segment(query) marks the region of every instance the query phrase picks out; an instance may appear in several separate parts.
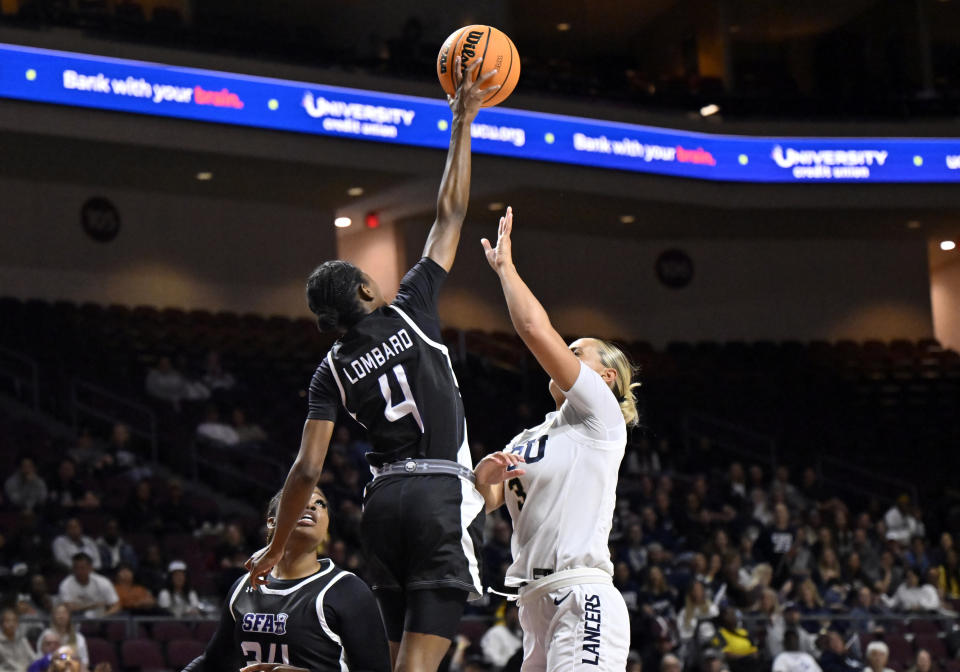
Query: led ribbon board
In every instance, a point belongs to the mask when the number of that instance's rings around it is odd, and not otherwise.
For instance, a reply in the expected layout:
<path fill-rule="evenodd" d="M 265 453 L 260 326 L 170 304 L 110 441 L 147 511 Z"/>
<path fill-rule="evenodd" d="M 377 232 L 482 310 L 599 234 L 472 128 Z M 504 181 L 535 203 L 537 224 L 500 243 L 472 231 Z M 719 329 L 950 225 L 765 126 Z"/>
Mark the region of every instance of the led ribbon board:
<path fill-rule="evenodd" d="M 0 44 L 0 97 L 54 104 L 432 148 L 447 148 L 450 114 L 445 100 L 391 94 Z M 485 154 L 688 178 L 738 182 L 858 183 L 869 182 L 929 183 L 960 182 L 960 139 L 753 137 L 698 133 L 500 108 L 481 110 L 472 128 L 474 151 Z"/>

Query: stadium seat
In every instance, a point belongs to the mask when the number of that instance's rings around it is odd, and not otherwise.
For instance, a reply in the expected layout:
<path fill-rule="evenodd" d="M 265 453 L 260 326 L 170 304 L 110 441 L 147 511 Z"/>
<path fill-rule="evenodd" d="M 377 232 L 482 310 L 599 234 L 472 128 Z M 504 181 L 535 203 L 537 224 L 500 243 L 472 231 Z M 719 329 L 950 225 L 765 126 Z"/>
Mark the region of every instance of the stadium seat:
<path fill-rule="evenodd" d="M 209 620 L 207 621 L 200 621 L 197 625 L 194 631 L 194 639 L 200 642 L 205 643 L 210 641 L 217 629 L 219 622 L 214 620 Z"/>
<path fill-rule="evenodd" d="M 191 639 L 192 633 L 190 627 L 183 623 L 176 621 L 159 621 L 154 624 L 152 628 L 152 639 L 158 642 L 170 642 L 174 640 L 180 640 Z"/>
<path fill-rule="evenodd" d="M 914 639 L 914 643 L 917 649 L 925 649 L 929 651 L 934 661 L 945 660 L 948 656 L 946 645 L 937 632 L 924 632 L 916 634 Z"/>
<path fill-rule="evenodd" d="M 98 664 L 104 662 L 109 663 L 113 670 L 119 670 L 116 650 L 114 644 L 104 639 L 97 637 L 87 637 L 86 641 L 90 662 L 90 668 L 92 669 Z"/>
<path fill-rule="evenodd" d="M 144 638 L 137 638 L 123 641 L 121 645 L 121 661 L 124 668 L 147 669 L 162 669 L 166 667 L 163 653 L 159 644 L 152 640 Z"/>
<path fill-rule="evenodd" d="M 197 640 L 189 639 L 174 639 L 167 644 L 167 662 L 169 666 L 177 669 L 181 669 L 205 651 L 205 645 Z"/>

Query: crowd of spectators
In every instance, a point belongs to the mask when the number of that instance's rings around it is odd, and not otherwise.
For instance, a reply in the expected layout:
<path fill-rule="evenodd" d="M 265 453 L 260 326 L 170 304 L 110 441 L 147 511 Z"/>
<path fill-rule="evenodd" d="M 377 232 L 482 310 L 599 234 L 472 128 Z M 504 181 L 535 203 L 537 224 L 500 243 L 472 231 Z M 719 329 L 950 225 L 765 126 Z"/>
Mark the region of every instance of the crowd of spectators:
<path fill-rule="evenodd" d="M 845 500 L 826 487 L 815 469 L 711 460 L 709 444 L 681 457 L 669 440 L 636 437 L 623 462 L 610 550 L 616 584 L 631 614 L 631 670 L 752 672 L 772 667 L 777 672 L 858 672 L 865 669 L 928 672 L 956 654 L 948 620 L 940 620 L 934 644 L 908 653 L 887 641 L 907 617 L 952 619 L 960 602 L 960 567 L 951 529 L 931 535 L 918 502 L 903 494 L 894 502 Z M 90 658 L 77 621 L 123 615 L 198 617 L 215 612 L 225 593 L 263 537 L 261 516 L 223 519 L 214 509 L 201 514 L 180 480 L 159 477 L 164 465 L 154 465 L 125 425 L 118 424 L 100 438 L 87 430 L 52 453 L 25 450 L 3 479 L 0 512 L 10 524 L 0 528 L 0 592 L 5 609 L 0 661 L 27 659 L 52 667 L 63 646 L 86 668 Z M 267 432 L 245 415 L 243 378 L 227 371 L 214 352 L 197 373 L 162 356 L 146 375 L 144 391 L 176 418 L 201 420 L 193 430 L 196 443 L 216 444 L 239 455 L 267 441 Z M 363 487 L 371 477 L 363 455 L 370 448 L 362 434 L 340 424 L 333 437 L 320 483 L 332 504 L 331 538 L 325 552 L 341 566 L 365 576 L 359 537 Z M 451 669 L 512 670 L 519 664 L 520 636 L 515 607 L 490 598 L 469 606 L 468 617 L 484 625 L 461 634 L 451 651 Z M 511 558 L 509 517 L 500 511 L 488 517 L 483 554 L 485 584 L 499 590 Z M 517 421 L 529 424 L 531 410 L 517 400 Z M 490 450 L 475 444 L 475 458 Z"/>

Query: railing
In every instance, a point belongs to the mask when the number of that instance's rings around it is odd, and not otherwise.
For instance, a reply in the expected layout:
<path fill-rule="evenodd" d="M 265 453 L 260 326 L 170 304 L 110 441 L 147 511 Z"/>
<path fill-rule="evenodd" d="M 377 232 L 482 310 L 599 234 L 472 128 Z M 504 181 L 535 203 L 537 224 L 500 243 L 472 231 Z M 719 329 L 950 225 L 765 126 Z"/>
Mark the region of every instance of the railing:
<path fill-rule="evenodd" d="M 155 464 L 158 460 L 158 435 L 156 414 L 149 407 L 126 399 L 102 387 L 82 380 L 74 379 L 71 384 L 71 407 L 74 430 L 79 433 L 81 419 L 92 418 L 107 423 L 122 422 L 128 426 L 131 434 L 148 440 L 151 450 L 151 459 Z"/>
<path fill-rule="evenodd" d="M 10 391 L 15 399 L 29 406 L 34 411 L 39 411 L 39 367 L 36 361 L 30 357 L 4 347 L 0 346 L 0 379 L 10 383 Z"/>

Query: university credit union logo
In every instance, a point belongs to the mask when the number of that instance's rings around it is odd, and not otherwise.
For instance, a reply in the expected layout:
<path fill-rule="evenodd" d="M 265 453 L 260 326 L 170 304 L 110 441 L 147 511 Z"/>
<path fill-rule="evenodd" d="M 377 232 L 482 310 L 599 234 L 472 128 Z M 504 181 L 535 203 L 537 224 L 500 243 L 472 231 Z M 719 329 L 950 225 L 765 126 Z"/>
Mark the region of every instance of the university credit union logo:
<path fill-rule="evenodd" d="M 869 179 L 871 175 L 871 168 L 875 166 L 884 166 L 889 154 L 886 150 L 860 149 L 820 150 L 785 148 L 777 143 L 771 153 L 771 157 L 780 168 L 791 170 L 794 178 L 801 179 Z"/>

